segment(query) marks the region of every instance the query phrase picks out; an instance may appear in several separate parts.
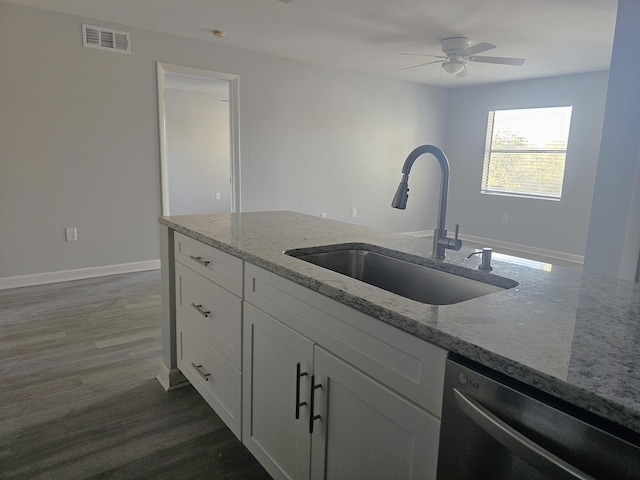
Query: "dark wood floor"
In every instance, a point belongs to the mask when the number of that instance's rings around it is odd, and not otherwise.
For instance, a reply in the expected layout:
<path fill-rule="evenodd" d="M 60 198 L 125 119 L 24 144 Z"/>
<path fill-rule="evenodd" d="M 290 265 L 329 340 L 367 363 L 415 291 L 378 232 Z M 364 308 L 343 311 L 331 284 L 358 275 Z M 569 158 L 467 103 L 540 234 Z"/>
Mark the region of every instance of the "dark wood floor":
<path fill-rule="evenodd" d="M 271 479 L 192 387 L 166 393 L 155 379 L 161 356 L 160 299 L 160 271 L 154 271 L 0 291 L 0 479 Z"/>

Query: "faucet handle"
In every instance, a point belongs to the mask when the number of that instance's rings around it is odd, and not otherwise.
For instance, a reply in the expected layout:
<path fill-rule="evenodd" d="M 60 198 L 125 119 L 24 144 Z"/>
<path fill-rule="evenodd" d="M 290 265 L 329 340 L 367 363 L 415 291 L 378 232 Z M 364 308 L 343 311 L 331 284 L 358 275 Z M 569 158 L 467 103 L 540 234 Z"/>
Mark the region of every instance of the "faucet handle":
<path fill-rule="evenodd" d="M 445 249 L 460 250 L 462 246 L 462 241 L 458 238 L 459 230 L 459 224 L 456 224 L 455 233 L 455 237 L 453 238 L 448 237 L 445 229 L 442 235 L 437 242 L 437 243 Z M 436 229 L 436 238 L 439 234 L 439 229 Z"/>
<path fill-rule="evenodd" d="M 455 250 L 460 250 L 462 246 L 462 242 L 459 238 L 459 224 L 456 224 L 453 242 L 453 246 L 449 248 L 451 248 Z"/>

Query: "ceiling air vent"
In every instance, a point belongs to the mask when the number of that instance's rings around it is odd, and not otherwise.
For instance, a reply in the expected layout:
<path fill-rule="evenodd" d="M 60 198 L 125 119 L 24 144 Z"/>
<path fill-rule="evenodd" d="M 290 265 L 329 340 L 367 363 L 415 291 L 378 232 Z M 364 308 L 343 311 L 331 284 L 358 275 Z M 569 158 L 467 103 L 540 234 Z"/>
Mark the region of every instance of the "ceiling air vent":
<path fill-rule="evenodd" d="M 88 47 L 130 54 L 130 33 L 84 24 L 83 25 L 83 46 Z"/>

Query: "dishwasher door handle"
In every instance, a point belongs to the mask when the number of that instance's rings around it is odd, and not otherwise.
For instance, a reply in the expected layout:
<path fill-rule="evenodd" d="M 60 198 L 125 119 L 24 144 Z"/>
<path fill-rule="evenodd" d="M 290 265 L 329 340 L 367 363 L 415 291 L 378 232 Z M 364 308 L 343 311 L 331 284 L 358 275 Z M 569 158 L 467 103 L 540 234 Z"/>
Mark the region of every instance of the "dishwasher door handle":
<path fill-rule="evenodd" d="M 453 388 L 454 397 L 458 406 L 471 420 L 502 445 L 542 472 L 555 479 L 580 480 L 596 480 L 591 476 L 585 473 L 555 455 L 522 434 L 492 413 L 475 400 L 465 395 L 456 388 Z"/>

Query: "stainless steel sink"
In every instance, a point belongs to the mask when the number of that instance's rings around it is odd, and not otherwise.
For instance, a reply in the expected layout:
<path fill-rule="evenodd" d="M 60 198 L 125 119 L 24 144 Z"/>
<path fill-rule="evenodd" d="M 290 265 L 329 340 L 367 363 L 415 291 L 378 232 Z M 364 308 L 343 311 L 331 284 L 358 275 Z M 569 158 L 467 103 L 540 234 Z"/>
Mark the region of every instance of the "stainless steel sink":
<path fill-rule="evenodd" d="M 367 244 L 348 244 L 290 250 L 283 253 L 375 286 L 413 300 L 428 304 L 445 305 L 457 303 L 504 290 L 519 285 L 515 281 L 465 268 L 433 261 L 433 266 L 429 266 L 393 256 L 403 254 Z M 417 262 L 428 263 L 429 259 L 404 255 Z M 443 267 L 454 269 L 456 273 L 443 270 Z"/>

